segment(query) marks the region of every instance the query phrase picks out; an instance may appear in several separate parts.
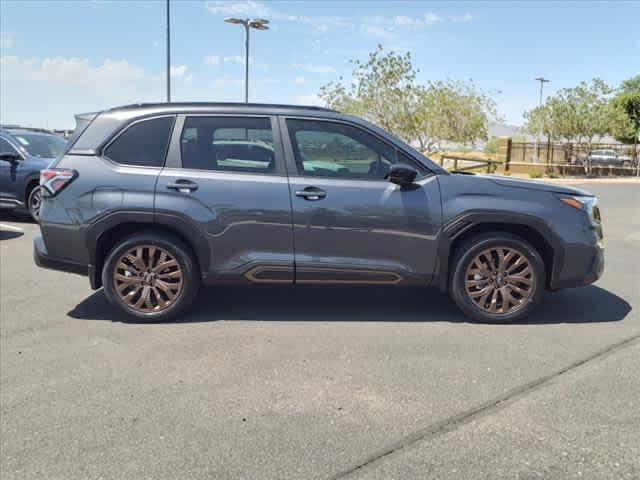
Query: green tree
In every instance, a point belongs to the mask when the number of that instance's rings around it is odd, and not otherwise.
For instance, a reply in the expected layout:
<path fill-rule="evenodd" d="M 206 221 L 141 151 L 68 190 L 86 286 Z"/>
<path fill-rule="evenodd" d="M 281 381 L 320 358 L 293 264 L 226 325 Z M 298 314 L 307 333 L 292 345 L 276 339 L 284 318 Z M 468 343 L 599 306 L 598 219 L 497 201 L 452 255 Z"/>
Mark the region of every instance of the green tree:
<path fill-rule="evenodd" d="M 621 119 L 616 125 L 614 131 L 614 135 L 617 140 L 624 143 L 637 145 L 640 134 L 640 74 L 630 79 L 623 81 L 619 90 L 612 100 L 614 106 L 621 115 Z"/>
<path fill-rule="evenodd" d="M 498 119 L 496 105 L 492 98 L 480 90 L 472 82 L 448 81 L 430 81 L 424 86 L 416 87 L 413 106 L 408 128 L 413 140 L 417 141 L 422 151 L 431 151 L 438 150 L 443 141 L 466 144 L 473 144 L 477 139 L 487 140 L 489 123 L 493 119 Z"/>
<path fill-rule="evenodd" d="M 409 128 L 408 121 L 414 95 L 416 71 L 412 64 L 410 52 L 403 55 L 391 51 L 386 53 L 382 46 L 378 45 L 376 49 L 370 53 L 366 61 L 352 60 L 353 69 L 352 74 L 352 79 L 345 85 L 342 78 L 321 87 L 319 96 L 328 107 L 341 111 L 362 116 L 390 131 L 400 137 L 407 138 Z"/>
<path fill-rule="evenodd" d="M 379 44 L 365 62 L 352 61 L 353 67 L 352 78 L 347 83 L 341 78 L 322 87 L 319 95 L 326 105 L 341 111 L 362 116 L 388 130 L 410 143 L 417 142 L 422 150 L 431 151 L 437 150 L 442 142 L 470 143 L 478 139 L 486 139 L 489 121 L 497 117 L 495 102 L 472 83 L 448 81 L 429 82 L 425 85 L 417 85 L 416 80 L 417 70 L 413 67 L 410 53 L 401 55 L 392 51 L 386 52 Z"/>

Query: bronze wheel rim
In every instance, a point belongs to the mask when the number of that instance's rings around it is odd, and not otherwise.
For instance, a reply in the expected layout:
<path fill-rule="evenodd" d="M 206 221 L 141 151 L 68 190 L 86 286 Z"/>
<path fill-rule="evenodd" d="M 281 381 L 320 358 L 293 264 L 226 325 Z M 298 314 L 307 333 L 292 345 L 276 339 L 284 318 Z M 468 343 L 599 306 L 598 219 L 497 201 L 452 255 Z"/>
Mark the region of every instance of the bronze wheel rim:
<path fill-rule="evenodd" d="M 141 245 L 130 249 L 117 260 L 113 275 L 114 289 L 122 301 L 130 308 L 141 313 L 153 313 L 164 310 L 172 305 L 179 296 L 183 287 L 183 273 L 179 263 L 173 255 L 163 248 L 152 245 Z"/>
<path fill-rule="evenodd" d="M 465 292 L 474 305 L 483 311 L 492 314 L 507 314 L 518 310 L 523 307 L 534 294 L 536 282 L 534 270 L 528 259 L 519 251 L 510 247 L 492 247 L 476 255 L 470 263 L 465 272 Z"/>

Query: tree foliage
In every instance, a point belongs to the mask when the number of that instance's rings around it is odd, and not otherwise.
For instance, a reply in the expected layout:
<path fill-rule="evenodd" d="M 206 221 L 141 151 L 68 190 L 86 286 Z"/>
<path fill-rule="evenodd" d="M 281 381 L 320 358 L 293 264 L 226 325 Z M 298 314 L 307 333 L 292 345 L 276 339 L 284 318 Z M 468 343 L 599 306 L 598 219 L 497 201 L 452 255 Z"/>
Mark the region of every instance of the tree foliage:
<path fill-rule="evenodd" d="M 442 142 L 471 143 L 478 139 L 486 139 L 490 120 L 496 118 L 496 106 L 494 101 L 471 82 L 437 81 L 419 85 L 416 80 L 417 71 L 413 66 L 410 52 L 403 55 L 391 51 L 387 52 L 379 45 L 368 57 L 366 61 L 352 61 L 353 69 L 351 80 L 347 83 L 341 78 L 322 87 L 319 95 L 326 105 L 337 110 L 362 116 L 411 143 L 417 142 L 422 150 L 435 151 Z"/>
<path fill-rule="evenodd" d="M 622 118 L 617 124 L 613 133 L 617 140 L 623 143 L 633 144 L 637 143 L 640 135 L 640 74 L 630 79 L 623 81 L 620 89 L 614 97 L 612 101 L 615 107 L 620 113 Z"/>
<path fill-rule="evenodd" d="M 590 151 L 593 140 L 612 133 L 618 124 L 622 123 L 621 111 L 610 101 L 613 90 L 605 82 L 596 77 L 589 82 L 582 82 L 575 87 L 560 90 L 542 105 L 525 113 L 526 124 L 525 129 L 530 133 L 547 137 L 555 140 L 562 139 L 579 143 L 586 142 Z"/>

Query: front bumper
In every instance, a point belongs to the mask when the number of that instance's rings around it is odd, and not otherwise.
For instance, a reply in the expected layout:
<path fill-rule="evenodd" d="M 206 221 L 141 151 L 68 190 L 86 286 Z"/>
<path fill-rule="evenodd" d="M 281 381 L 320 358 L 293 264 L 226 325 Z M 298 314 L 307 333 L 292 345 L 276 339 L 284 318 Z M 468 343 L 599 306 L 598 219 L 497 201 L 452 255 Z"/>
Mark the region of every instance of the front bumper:
<path fill-rule="evenodd" d="M 553 290 L 558 289 L 577 287 L 591 284 L 597 281 L 603 274 L 605 264 L 604 253 L 604 248 L 598 244 L 587 248 L 573 249 L 565 258 L 564 266 L 561 276 L 554 281 L 551 286 Z"/>
<path fill-rule="evenodd" d="M 51 258 L 48 254 L 42 235 L 35 235 L 33 241 L 34 252 L 33 253 L 35 262 L 39 267 L 49 269 L 73 273 L 85 276 L 89 274 L 89 265 L 80 264 L 63 259 Z"/>

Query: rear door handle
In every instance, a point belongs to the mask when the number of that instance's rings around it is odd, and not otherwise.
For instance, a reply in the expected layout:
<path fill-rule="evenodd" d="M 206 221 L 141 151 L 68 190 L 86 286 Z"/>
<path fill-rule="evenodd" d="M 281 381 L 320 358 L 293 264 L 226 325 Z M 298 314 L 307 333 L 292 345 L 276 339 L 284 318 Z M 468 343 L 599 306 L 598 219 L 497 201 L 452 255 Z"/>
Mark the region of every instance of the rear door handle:
<path fill-rule="evenodd" d="M 198 184 L 189 180 L 183 179 L 179 179 L 174 182 L 170 182 L 165 186 L 169 189 L 177 190 L 181 193 L 190 193 L 198 189 Z"/>
<path fill-rule="evenodd" d="M 295 191 L 295 195 L 299 197 L 306 199 L 304 200 L 315 201 L 320 200 L 326 197 L 327 195 L 326 191 L 316 187 L 307 187 L 303 190 Z"/>

